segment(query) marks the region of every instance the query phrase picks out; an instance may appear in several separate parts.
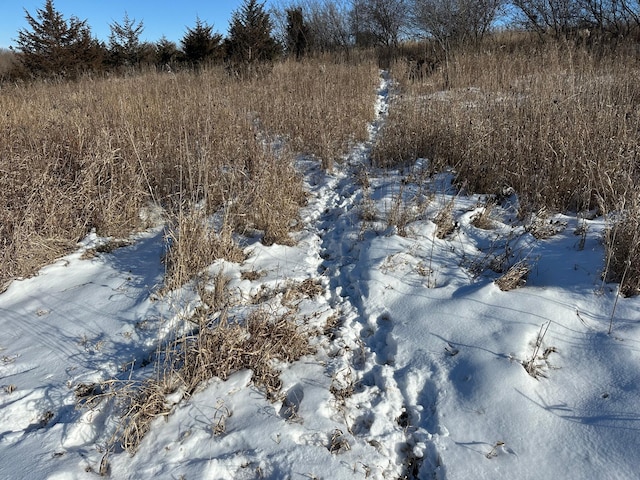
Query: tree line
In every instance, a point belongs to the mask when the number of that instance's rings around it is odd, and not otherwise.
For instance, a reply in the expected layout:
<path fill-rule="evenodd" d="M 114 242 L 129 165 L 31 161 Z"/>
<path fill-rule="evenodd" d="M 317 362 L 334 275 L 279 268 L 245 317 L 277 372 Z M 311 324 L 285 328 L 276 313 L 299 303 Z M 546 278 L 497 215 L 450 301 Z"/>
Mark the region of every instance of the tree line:
<path fill-rule="evenodd" d="M 56 77 L 73 78 L 86 72 L 125 71 L 146 66 L 155 66 L 162 69 L 185 68 L 198 68 L 206 63 L 224 63 L 236 69 L 248 64 L 271 61 L 281 53 L 282 48 L 273 36 L 273 27 L 270 15 L 265 9 L 264 4 L 254 0 L 246 0 L 231 18 L 228 36 L 224 37 L 205 21 L 196 18 L 195 25 L 188 28 L 178 44 L 163 37 L 155 43 L 145 42 L 140 39 L 144 29 L 143 21 L 137 21 L 125 14 L 122 21 L 109 24 L 110 32 L 107 43 L 94 37 L 86 20 L 81 20 L 74 16 L 67 19 L 56 8 L 53 0 L 46 0 L 44 6 L 33 14 L 26 12 L 28 27 L 19 31 L 13 49 L 17 59 L 10 77 Z"/>
<path fill-rule="evenodd" d="M 236 73 L 252 65 L 268 62 L 282 55 L 298 58 L 315 53 L 375 47 L 396 48 L 403 41 L 410 38 L 428 39 L 445 51 L 455 45 L 477 43 L 496 28 L 516 28 L 536 33 L 542 38 L 551 37 L 557 39 L 576 37 L 613 41 L 633 37 L 637 40 L 640 29 L 640 0 L 285 0 L 268 12 L 263 1 L 247 0 L 233 13 L 226 38 L 205 21 L 196 18 L 195 25 L 188 28 L 178 44 L 163 37 L 155 43 L 142 42 L 143 22 L 132 19 L 125 13 L 123 21 L 110 23 L 110 34 L 107 42 L 97 40 L 86 21 L 73 16 L 67 19 L 55 8 L 53 0 L 46 0 L 44 6 L 33 14 L 25 13 L 29 27 L 19 31 L 14 50 L 18 59 L 12 76 L 33 77 L 61 76 L 73 77 L 85 72 L 129 69 L 149 65 L 161 68 L 198 68 L 205 64 L 223 63 Z"/>
<path fill-rule="evenodd" d="M 303 26 L 307 40 L 307 48 L 316 49 L 348 48 L 352 46 L 369 47 L 373 46 L 394 47 L 408 38 L 429 39 L 444 47 L 480 42 L 486 35 L 498 29 L 514 29 L 533 32 L 542 38 L 569 39 L 581 34 L 604 40 L 619 40 L 631 37 L 637 41 L 640 37 L 640 0 L 294 0 L 273 11 L 283 39 L 288 40 L 293 19 Z"/>

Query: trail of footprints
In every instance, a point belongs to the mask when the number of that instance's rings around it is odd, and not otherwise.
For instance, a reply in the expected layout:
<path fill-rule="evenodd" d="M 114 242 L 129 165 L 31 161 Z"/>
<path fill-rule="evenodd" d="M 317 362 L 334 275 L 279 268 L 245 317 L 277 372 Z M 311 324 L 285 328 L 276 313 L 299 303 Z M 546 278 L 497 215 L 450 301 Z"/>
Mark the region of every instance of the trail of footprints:
<path fill-rule="evenodd" d="M 346 427 L 356 441 L 367 443 L 379 452 L 382 478 L 416 479 L 421 478 L 443 478 L 439 457 L 432 435 L 438 428 L 436 407 L 438 390 L 432 379 L 432 372 L 421 372 L 410 366 L 397 365 L 398 339 L 395 334 L 393 313 L 386 310 L 372 312 L 366 288 L 362 283 L 361 274 L 368 266 L 361 263 L 371 242 L 358 238 L 360 217 L 358 209 L 363 193 L 356 181 L 357 170 L 366 162 L 370 145 L 365 144 L 330 182 L 325 191 L 317 192 L 325 203 L 324 213 L 318 221 L 318 230 L 322 240 L 320 273 L 328 277 L 331 290 L 333 308 L 342 313 L 343 320 L 335 335 L 334 343 L 340 351 L 329 364 L 328 370 L 334 379 L 332 389 L 339 407 L 343 410 Z M 388 93 L 386 78 L 380 90 L 384 102 Z M 375 128 L 370 143 L 375 140 Z"/>

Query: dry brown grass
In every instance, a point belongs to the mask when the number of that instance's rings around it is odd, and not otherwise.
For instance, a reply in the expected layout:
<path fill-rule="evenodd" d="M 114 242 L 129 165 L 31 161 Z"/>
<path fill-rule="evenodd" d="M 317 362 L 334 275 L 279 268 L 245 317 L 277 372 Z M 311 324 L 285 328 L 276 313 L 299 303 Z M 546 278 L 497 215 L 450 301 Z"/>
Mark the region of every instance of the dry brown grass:
<path fill-rule="evenodd" d="M 122 385 L 115 384 L 109 394 L 119 401 L 122 414 L 120 426 L 112 441 L 120 443 L 125 450 L 134 453 L 151 427 L 152 421 L 158 417 L 170 415 L 173 407 L 168 398 L 179 392 L 180 398 L 189 397 L 201 386 L 214 377 L 226 380 L 232 373 L 245 369 L 252 370 L 252 382 L 263 391 L 268 398 L 277 400 L 282 384 L 275 362 L 292 362 L 314 351 L 309 344 L 309 333 L 304 331 L 296 322 L 293 313 L 274 315 L 263 309 L 257 309 L 243 321 L 228 320 L 225 314 L 215 322 L 201 309 L 192 320 L 198 325 L 197 332 L 180 337 L 167 351 L 163 370 L 156 377 L 145 381 L 141 384 L 129 383 Z M 215 434 L 225 433 L 219 420 L 212 428 Z"/>
<path fill-rule="evenodd" d="M 185 328 L 156 352 L 153 376 L 141 381 L 129 380 L 121 381 L 112 379 L 99 384 L 79 384 L 76 388 L 77 403 L 86 408 L 95 408 L 101 401 L 113 401 L 120 416 L 120 421 L 108 442 L 107 451 L 112 453 L 119 445 L 131 454 L 135 453 L 154 420 L 171 414 L 176 404 L 195 393 L 214 377 L 225 380 L 235 372 L 247 369 L 252 371 L 252 381 L 272 402 L 281 399 L 282 384 L 277 366 L 283 362 L 291 362 L 314 352 L 309 340 L 317 332 L 305 327 L 294 306 L 277 312 L 265 305 L 249 307 L 243 314 L 230 319 L 229 312 L 233 300 L 228 288 L 229 279 L 222 272 L 211 279 L 201 275 L 198 289 L 202 303 L 185 322 Z M 232 413 L 222 405 L 218 416 L 212 420 L 211 430 L 214 435 L 224 435 L 226 420 Z M 305 295 L 314 295 L 318 292 L 312 281 L 299 284 Z"/>
<path fill-rule="evenodd" d="M 202 210 L 195 210 L 187 213 L 180 212 L 169 229 L 169 246 L 165 258 L 166 272 L 164 286 L 166 291 L 178 288 L 215 261 L 217 259 L 225 259 L 230 261 L 241 262 L 245 257 L 244 253 L 234 241 L 230 227 L 226 224 L 222 225 L 217 232 Z"/>
<path fill-rule="evenodd" d="M 496 205 L 495 198 L 489 197 L 486 201 L 481 211 L 474 215 L 471 219 L 471 223 L 474 227 L 485 230 L 491 230 L 496 227 L 496 223 L 493 218 L 493 212 Z"/>
<path fill-rule="evenodd" d="M 378 71 L 370 62 L 351 65 L 318 61 L 276 64 L 270 73 L 239 81 L 216 69 L 195 74 L 155 75 L 59 85 L 23 87 L 25 99 L 29 89 L 51 88 L 39 107 L 48 113 L 59 106 L 45 103 L 54 96 L 67 112 L 53 124 L 58 130 L 55 143 L 48 134 L 39 135 L 37 144 L 46 144 L 33 163 L 34 168 L 46 168 L 50 162 L 49 149 L 70 138 L 80 138 L 66 155 L 79 173 L 91 168 L 96 148 L 106 148 L 112 155 L 107 172 L 121 163 L 131 169 L 121 176 L 122 186 L 101 174 L 90 177 L 92 184 L 103 185 L 105 178 L 115 193 L 112 197 L 128 203 L 105 205 L 88 190 L 83 197 L 69 195 L 66 216 L 78 220 L 84 212 L 71 209 L 73 205 L 90 205 L 100 217 L 90 225 L 103 234 L 114 234 L 111 209 L 131 221 L 116 233 L 123 235 L 142 226 L 138 212 L 148 201 L 161 205 L 166 212 L 167 238 L 165 294 L 193 279 L 201 305 L 174 333 L 174 339 L 161 346 L 156 355 L 153 378 L 140 382 L 107 381 L 104 386 L 92 388 L 78 400 L 90 407 L 103 398 L 110 398 L 118 404 L 123 417 L 109 448 L 117 443 L 134 453 L 155 418 L 171 414 L 174 402 L 191 394 L 213 377 L 224 379 L 237 370 L 251 369 L 254 383 L 271 399 L 278 398 L 281 385 L 276 363 L 292 361 L 311 352 L 310 337 L 317 333 L 303 328 L 297 317 L 297 304 L 322 293 L 322 287 L 317 281 L 285 282 L 280 289 L 265 291 L 242 308 L 244 314 L 229 318 L 231 303 L 237 301 L 228 289 L 229 280 L 222 272 L 211 279 L 206 268 L 219 258 L 240 262 L 245 256 L 234 240 L 239 233 L 261 236 L 263 243 L 292 243 L 290 232 L 299 226 L 298 210 L 306 200 L 300 175 L 295 168 L 296 154 L 314 154 L 327 168 L 346 153 L 351 142 L 365 139 L 367 122 L 371 121 Z M 14 154 L 30 148 L 26 136 L 17 138 L 13 134 Z M 224 434 L 227 413 L 223 412 L 212 428 L 213 434 Z M 279 296 L 281 306 L 276 310 L 260 305 Z M 29 209 L 12 211 L 13 219 L 31 214 Z M 71 244 L 87 232 L 87 225 L 77 229 Z M 69 96 L 76 99 L 78 113 L 66 106 Z M 14 128 L 23 114 L 16 114 L 9 128 Z M 107 140 L 96 146 L 96 133 Z M 67 238 L 67 230 L 55 232 L 61 238 Z M 21 237 L 7 236 L 19 246 Z M 35 111 L 31 112 L 34 123 L 39 123 Z M 31 111 L 26 101 L 20 108 Z M 11 149 L 9 140 L 1 148 Z"/>
<path fill-rule="evenodd" d="M 163 207 L 175 225 L 179 218 L 195 223 L 188 213 L 200 207 L 207 215 L 224 210 L 234 231 L 261 230 L 265 243 L 290 243 L 289 232 L 297 227 L 299 206 L 305 201 L 302 182 L 293 165 L 297 152 L 316 154 L 327 167 L 344 153 L 350 141 L 361 139 L 366 133 L 365 126 L 372 117 L 377 71 L 371 62 L 352 65 L 318 61 L 280 63 L 259 79 L 240 81 L 230 77 L 221 69 L 213 69 L 196 74 L 184 72 L 175 74 L 148 73 L 125 78 L 85 79 L 72 83 L 36 83 L 25 85 L 2 85 L 0 92 L 0 130 L 0 189 L 0 286 L 14 278 L 31 275 L 41 266 L 75 247 L 77 241 L 94 227 L 99 234 L 123 237 L 146 225 L 140 216 L 141 208 L 151 202 Z"/>
<path fill-rule="evenodd" d="M 444 239 L 454 232 L 456 228 L 456 224 L 453 213 L 453 209 L 455 205 L 455 198 L 450 199 L 436 215 L 433 220 L 436 225 L 436 229 L 435 236 L 440 239 Z"/>
<path fill-rule="evenodd" d="M 393 74 L 402 82 L 402 92 L 391 109 L 388 123 L 374 152 L 374 157 L 380 165 L 402 163 L 420 157 L 430 158 L 433 171 L 452 166 L 470 191 L 496 194 L 506 185 L 514 188 L 527 208 L 534 211 L 544 206 L 551 210 L 594 208 L 599 194 L 608 205 L 614 205 L 626 188 L 638 178 L 638 167 L 635 161 L 640 123 L 640 86 L 636 80 L 640 72 L 637 56 L 624 50 L 604 55 L 565 44 L 532 45 L 513 49 L 491 44 L 482 49 L 454 52 L 450 61 L 422 81 L 406 81 L 406 62 L 398 62 Z M 605 173 L 613 179 L 613 190 L 604 185 Z"/>
<path fill-rule="evenodd" d="M 329 56 L 303 62 L 288 62 L 275 65 L 272 74 L 274 93 L 282 101 L 265 104 L 265 109 L 258 112 L 267 130 L 283 135 L 290 143 L 294 150 L 314 155 L 321 159 L 325 168 L 331 168 L 334 161 L 339 160 L 346 152 L 349 145 L 368 138 L 367 124 L 373 120 L 374 114 L 375 89 L 379 82 L 379 70 L 373 61 L 361 61 L 354 64 L 337 62 Z"/>
<path fill-rule="evenodd" d="M 6 49 L 0 48 L 0 81 L 8 77 L 13 67 L 16 62 L 15 57 L 15 53 L 10 50 Z"/>
<path fill-rule="evenodd" d="M 632 40 L 614 50 L 593 50 L 567 43 L 539 43 L 522 35 L 517 38 L 494 39 L 478 48 L 453 51 L 448 62 L 442 61 L 432 73 L 418 78 L 410 74 L 411 63 L 401 59 L 394 65 L 393 73 L 400 86 L 400 94 L 395 97 L 387 123 L 373 151 L 374 161 L 381 166 L 399 165 L 423 157 L 429 159 L 431 173 L 452 167 L 465 191 L 499 195 L 506 189 L 515 191 L 519 197 L 521 218 L 535 218 L 528 228 L 540 239 L 556 233 L 564 227 L 540 220 L 539 212 L 596 210 L 614 220 L 605 238 L 607 266 L 606 278 L 621 282 L 624 296 L 639 292 L 640 249 L 635 233 L 637 212 L 625 211 L 638 199 L 640 180 L 638 149 L 640 137 L 640 63 Z"/>
<path fill-rule="evenodd" d="M 626 297 L 640 295 L 640 205 L 635 202 L 625 208 L 615 217 L 611 221 L 609 226 L 605 232 L 606 264 L 604 275 L 604 280 L 620 282 L 620 294 Z"/>
<path fill-rule="evenodd" d="M 495 284 L 503 291 L 509 291 L 524 286 L 528 275 L 531 269 L 531 268 L 526 261 L 522 260 L 511 266 L 502 276 L 495 280 Z"/>

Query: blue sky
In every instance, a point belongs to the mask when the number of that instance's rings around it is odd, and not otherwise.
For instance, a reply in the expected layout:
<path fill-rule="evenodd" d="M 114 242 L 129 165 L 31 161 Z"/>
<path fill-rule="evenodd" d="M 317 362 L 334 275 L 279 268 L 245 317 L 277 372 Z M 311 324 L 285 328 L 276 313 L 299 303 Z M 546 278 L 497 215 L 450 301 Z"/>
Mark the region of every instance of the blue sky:
<path fill-rule="evenodd" d="M 142 20 L 145 27 L 140 39 L 153 42 L 159 40 L 164 34 L 168 39 L 178 43 L 188 27 L 194 26 L 197 17 L 213 26 L 214 30 L 226 35 L 232 12 L 238 9 L 243 2 L 239 0 L 222 1 L 217 0 L 59 0 L 54 0 L 54 7 L 68 20 L 71 15 L 87 21 L 94 36 L 106 42 L 110 33 L 109 25 L 115 21 L 121 23 L 126 11 L 131 19 Z M 46 0 L 0 0 L 0 48 L 6 48 L 13 45 L 18 31 L 28 27 L 25 17 L 25 10 L 35 17 L 36 11 L 44 6 Z"/>

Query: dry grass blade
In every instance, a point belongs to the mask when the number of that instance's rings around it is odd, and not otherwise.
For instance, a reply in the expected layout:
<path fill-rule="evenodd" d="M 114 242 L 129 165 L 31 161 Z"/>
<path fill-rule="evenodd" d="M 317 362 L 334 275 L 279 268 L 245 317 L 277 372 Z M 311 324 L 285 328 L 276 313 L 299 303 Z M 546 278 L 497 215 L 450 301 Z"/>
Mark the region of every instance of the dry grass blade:
<path fill-rule="evenodd" d="M 526 261 L 521 260 L 509 268 L 509 270 L 502 276 L 495 280 L 495 284 L 503 291 L 509 291 L 524 286 L 526 282 L 526 279 L 530 271 L 530 267 Z"/>
<path fill-rule="evenodd" d="M 491 198 L 486 201 L 482 211 L 474 215 L 471 219 L 471 223 L 474 227 L 486 230 L 491 230 L 495 228 L 495 222 L 492 217 L 492 214 L 496 204 L 494 199 Z"/>
<path fill-rule="evenodd" d="M 626 209 L 619 218 L 615 219 L 607 229 L 604 236 L 607 262 L 607 269 L 604 275 L 605 280 L 620 282 L 620 294 L 626 297 L 637 296 L 640 292 L 640 208 L 635 206 Z"/>
<path fill-rule="evenodd" d="M 336 429 L 332 432 L 328 449 L 332 454 L 337 454 L 345 452 L 351 450 L 351 447 L 348 441 L 344 436 L 343 431 Z"/>
<path fill-rule="evenodd" d="M 488 459 L 492 459 L 498 455 L 499 448 L 504 446 L 506 444 L 505 443 L 501 441 L 497 441 L 492 447 L 492 449 L 484 456 Z"/>
<path fill-rule="evenodd" d="M 196 288 L 202 303 L 203 308 L 209 311 L 218 312 L 224 311 L 232 305 L 234 300 L 230 294 L 229 289 L 230 278 L 221 269 L 212 279 L 207 275 L 202 276 L 197 283 Z"/>
<path fill-rule="evenodd" d="M 297 291 L 299 295 L 304 298 L 308 298 L 312 299 L 320 295 L 325 291 L 318 279 L 308 278 L 292 287 L 292 290 Z"/>
<path fill-rule="evenodd" d="M 417 209 L 420 210 L 418 203 L 418 196 L 408 201 L 404 199 L 405 187 L 405 183 L 404 182 L 400 185 L 398 193 L 394 196 L 392 204 L 387 216 L 387 225 L 390 227 L 396 227 L 397 231 L 400 236 L 407 236 L 407 225 L 417 219 L 418 215 L 412 210 L 415 201 Z"/>
<path fill-rule="evenodd" d="M 121 391 L 117 394 L 121 401 L 125 400 L 126 406 L 122 416 L 122 431 L 120 437 L 121 447 L 130 452 L 135 452 L 151 426 L 152 421 L 161 416 L 168 416 L 171 412 L 171 408 L 166 401 L 167 394 L 175 392 L 176 384 L 166 378 L 161 382 L 154 380 L 147 380 L 140 389 L 128 388 L 124 397 Z"/>
<path fill-rule="evenodd" d="M 445 238 L 455 231 L 456 225 L 453 215 L 453 209 L 455 202 L 455 198 L 449 201 L 438 213 L 434 219 L 434 223 L 436 224 L 436 232 L 435 234 L 440 240 Z"/>

